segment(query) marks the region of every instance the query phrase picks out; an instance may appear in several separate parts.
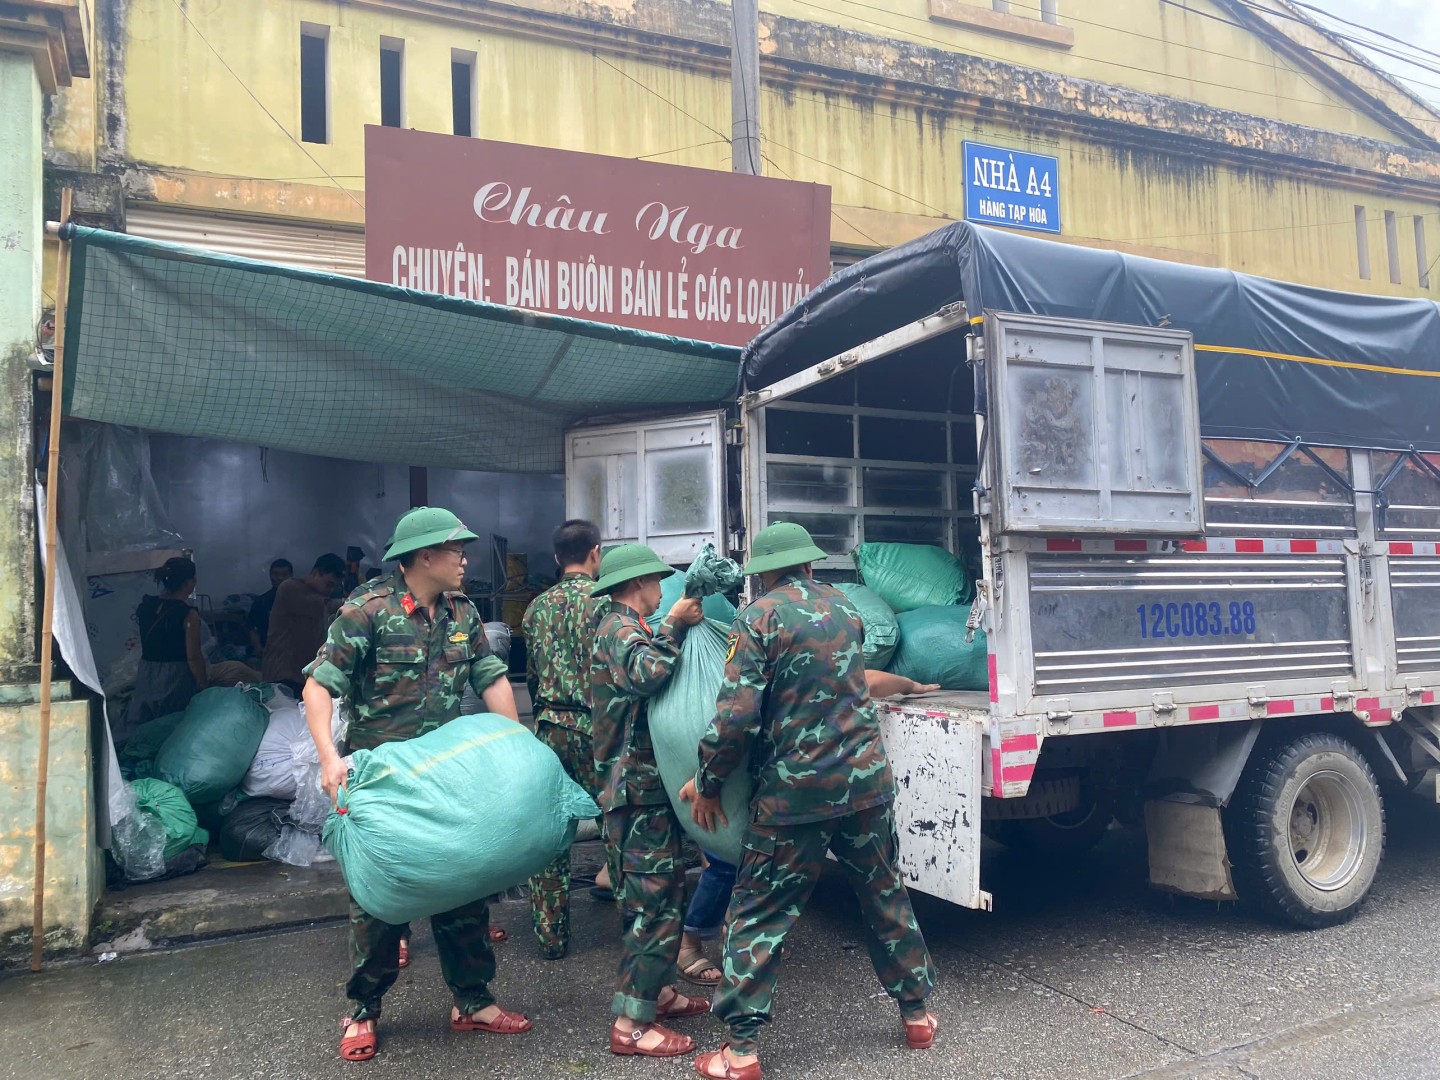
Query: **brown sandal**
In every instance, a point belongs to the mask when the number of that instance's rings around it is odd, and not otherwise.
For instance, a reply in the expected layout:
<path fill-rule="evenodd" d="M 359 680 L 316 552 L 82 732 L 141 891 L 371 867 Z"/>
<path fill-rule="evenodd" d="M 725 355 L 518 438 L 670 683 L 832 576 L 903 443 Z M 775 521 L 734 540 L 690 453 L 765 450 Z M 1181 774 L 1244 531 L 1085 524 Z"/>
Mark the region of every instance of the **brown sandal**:
<path fill-rule="evenodd" d="M 705 1053 L 694 1060 L 694 1071 L 708 1080 L 746 1080 L 763 1080 L 759 1061 L 743 1066 L 735 1066 L 722 1051 Z M 718 1077 L 709 1070 L 710 1065 L 718 1059 L 725 1070 Z"/>
<path fill-rule="evenodd" d="M 682 950 L 677 959 L 678 971 L 681 978 L 694 985 L 708 988 L 718 986 L 723 979 L 723 972 L 719 965 L 710 961 L 699 948 L 689 950 Z M 718 973 L 712 978 L 701 977 L 702 972 L 712 970 Z"/>
<path fill-rule="evenodd" d="M 398 959 L 398 968 L 403 969 L 408 967 L 410 963 L 410 952 L 408 942 L 402 939 L 399 944 Z"/>
<path fill-rule="evenodd" d="M 480 1021 L 475 1018 L 475 1014 L 464 1014 L 452 1017 L 450 1022 L 452 1030 L 465 1032 L 476 1031 L 505 1035 L 526 1033 L 532 1029 L 534 1023 L 522 1014 L 499 1009 L 498 1015 L 492 1021 Z"/>
<path fill-rule="evenodd" d="M 503 943 L 508 941 L 508 934 L 504 929 L 492 926 L 488 928 L 488 940 L 493 944 Z"/>
<path fill-rule="evenodd" d="M 613 1054 L 624 1056 L 639 1056 L 657 1058 L 670 1058 L 690 1053 L 696 1047 L 692 1038 L 666 1029 L 657 1023 L 651 1023 L 628 1033 L 622 1032 L 613 1024 L 610 1033 L 610 1049 Z M 639 1045 L 641 1039 L 650 1031 L 659 1032 L 663 1037 L 661 1043 L 652 1048 L 644 1048 Z"/>
<path fill-rule="evenodd" d="M 902 1021 L 906 1036 L 907 1044 L 910 1049 L 926 1049 L 932 1046 L 938 1030 L 938 1018 L 928 1012 L 923 1020 L 913 1021 Z"/>
<path fill-rule="evenodd" d="M 358 1062 L 372 1059 L 376 1055 L 377 1043 L 374 1019 L 356 1020 L 347 1017 L 341 1020 L 342 1036 L 339 1054 L 342 1060 Z M 370 1025 L 369 1031 L 360 1031 L 353 1035 L 342 1034 L 353 1025 L 361 1026 Z"/>
<path fill-rule="evenodd" d="M 712 1004 L 710 999 L 681 994 L 675 988 L 671 987 L 672 996 L 669 1005 L 657 1005 L 657 1017 L 661 1019 L 677 1019 L 709 1013 Z M 683 997 L 687 1003 L 679 1008 L 674 1007 L 674 1002 Z"/>

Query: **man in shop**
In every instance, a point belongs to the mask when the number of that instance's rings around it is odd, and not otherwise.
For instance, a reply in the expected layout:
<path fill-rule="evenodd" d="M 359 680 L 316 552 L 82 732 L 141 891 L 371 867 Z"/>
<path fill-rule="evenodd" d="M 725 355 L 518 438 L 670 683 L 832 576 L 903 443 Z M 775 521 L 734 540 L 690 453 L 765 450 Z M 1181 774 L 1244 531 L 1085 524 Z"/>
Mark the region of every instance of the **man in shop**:
<path fill-rule="evenodd" d="M 647 546 L 627 543 L 604 555 L 593 595 L 609 599 L 597 629 L 590 678 L 594 757 L 603 785 L 601 796 L 612 884 L 621 900 L 622 947 L 612 1008 L 615 1018 L 608 1039 L 612 1053 L 625 1056 L 672 1057 L 693 1051 L 693 1039 L 663 1027 L 656 1020 L 676 1019 L 709 1011 L 709 1001 L 680 994 L 673 984 L 683 925 L 684 869 L 681 859 L 681 829 L 661 781 L 649 732 L 648 701 L 668 683 L 677 666 L 684 634 L 703 617 L 699 598 L 680 599 L 654 629 L 647 621 L 660 605 L 660 580 L 674 572 Z"/>
<path fill-rule="evenodd" d="M 845 872 L 861 906 L 869 955 L 884 990 L 898 1002 L 907 1045 L 917 1050 L 932 1045 L 939 1023 L 924 1003 L 935 983 L 935 971 L 899 874 L 892 806 L 895 790 L 863 664 L 861 616 L 845 593 L 814 580 L 811 563 L 825 556 L 802 526 L 780 521 L 755 536 L 745 573 L 760 575 L 764 594 L 737 615 L 730 634 L 725 675 L 711 726 L 700 743 L 698 774 L 679 792 L 697 823 L 709 832 L 725 821 L 719 798 L 724 781 L 748 756 L 756 782 L 735 890 L 728 913 L 722 986 L 712 1010 L 729 1028 L 721 1050 L 697 1058 L 695 1071 L 718 1080 L 759 1080 L 758 1033 L 769 1018 L 783 942 L 811 896 L 830 851 Z"/>
<path fill-rule="evenodd" d="M 293 567 L 289 559 L 277 558 L 269 566 L 270 589 L 256 598 L 252 604 L 246 620 L 251 650 L 256 657 L 263 656 L 268 633 L 268 621 L 279 585 L 293 576 Z"/>
<path fill-rule="evenodd" d="M 308 723 L 320 755 L 322 787 L 333 800 L 347 780 L 347 766 L 330 739 L 329 722 L 335 696 L 348 699 L 352 715 L 344 753 L 414 738 L 459 717 L 462 692 L 469 685 L 482 699 L 487 710 L 519 721 L 506 665 L 491 654 L 478 611 L 461 590 L 466 566 L 465 545 L 478 538 L 451 511 L 423 506 L 399 518 L 384 558 L 400 563 L 394 573 L 352 594 L 345 602 L 309 667 L 303 695 Z M 484 898 L 430 918 L 443 974 L 454 999 L 449 1019 L 453 1030 L 521 1035 L 533 1026 L 525 1016 L 501 1009 L 488 988 L 497 968 L 490 942 L 488 904 Z M 377 1047 L 376 1028 L 384 994 L 397 979 L 403 926 L 387 924 L 363 911 L 352 899 L 350 903 L 350 942 L 353 967 L 346 991 L 354 1006 L 342 1025 L 341 1058 L 353 1061 L 372 1059 Z"/>
<path fill-rule="evenodd" d="M 598 802 L 600 790 L 592 744 L 589 683 L 598 602 L 591 596 L 600 562 L 600 532 L 592 522 L 576 519 L 563 522 L 552 534 L 552 550 L 561 575 L 558 582 L 530 603 L 521 622 L 528 653 L 528 684 L 535 735 L 557 754 L 567 774 Z M 569 919 L 570 862 L 568 850 L 528 883 L 534 932 L 546 959 L 561 959 L 567 952 L 570 938 Z"/>
<path fill-rule="evenodd" d="M 325 638 L 329 616 L 337 607 L 334 598 L 345 572 L 345 564 L 337 554 L 328 553 L 319 557 L 304 579 L 291 578 L 279 584 L 268 622 L 267 642 L 262 664 L 262 676 L 265 681 L 283 685 L 299 696 L 304 682 L 303 668 L 313 659 Z"/>

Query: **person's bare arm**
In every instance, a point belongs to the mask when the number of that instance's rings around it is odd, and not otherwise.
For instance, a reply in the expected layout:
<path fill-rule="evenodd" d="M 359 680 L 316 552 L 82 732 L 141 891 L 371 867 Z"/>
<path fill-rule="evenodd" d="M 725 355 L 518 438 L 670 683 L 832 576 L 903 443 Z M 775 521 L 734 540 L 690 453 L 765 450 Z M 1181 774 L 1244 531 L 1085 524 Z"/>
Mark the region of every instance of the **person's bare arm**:
<path fill-rule="evenodd" d="M 302 696 L 307 727 L 318 750 L 322 787 L 333 803 L 337 800 L 339 789 L 345 785 L 348 770 L 333 743 L 331 725 L 334 699 L 328 689 L 310 676 L 303 687 Z"/>
<path fill-rule="evenodd" d="M 499 714 L 519 722 L 517 704 L 508 678 L 502 676 L 491 683 L 481 691 L 481 697 L 488 712 Z"/>
<path fill-rule="evenodd" d="M 186 652 L 187 663 L 199 689 L 205 689 L 209 683 L 206 664 L 201 648 L 201 634 L 200 617 L 197 611 L 192 610 L 187 615 L 184 621 Z"/>
<path fill-rule="evenodd" d="M 883 698 L 901 695 L 911 695 L 929 693 L 939 689 L 939 684 L 920 684 L 909 678 L 887 672 L 867 669 L 865 674 L 871 698 Z"/>

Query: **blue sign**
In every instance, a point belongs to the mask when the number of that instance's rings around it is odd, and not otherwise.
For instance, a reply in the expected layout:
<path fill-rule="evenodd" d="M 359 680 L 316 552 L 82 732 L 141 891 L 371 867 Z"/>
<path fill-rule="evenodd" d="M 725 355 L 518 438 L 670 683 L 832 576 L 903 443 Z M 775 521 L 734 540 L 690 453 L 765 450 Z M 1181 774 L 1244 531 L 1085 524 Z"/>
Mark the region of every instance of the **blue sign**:
<path fill-rule="evenodd" d="M 965 217 L 969 222 L 1053 233 L 1061 233 L 1059 194 L 1058 158 L 1023 152 L 966 141 L 963 145 L 965 182 Z"/>

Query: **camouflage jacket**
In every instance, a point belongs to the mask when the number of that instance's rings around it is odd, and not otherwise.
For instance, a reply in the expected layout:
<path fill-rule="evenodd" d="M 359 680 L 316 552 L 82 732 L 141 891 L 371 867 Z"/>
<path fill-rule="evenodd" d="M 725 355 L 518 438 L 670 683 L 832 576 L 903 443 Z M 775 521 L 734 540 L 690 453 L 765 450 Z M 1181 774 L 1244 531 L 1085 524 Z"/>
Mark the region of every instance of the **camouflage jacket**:
<path fill-rule="evenodd" d="M 895 786 L 865 679 L 861 617 L 849 598 L 838 590 L 801 574 L 789 574 L 737 615 L 731 631 L 724 682 L 717 698 L 717 715 L 700 743 L 697 787 L 705 797 L 718 796 L 722 784 L 748 752 L 756 782 L 752 805 L 758 825 L 796 824 L 842 816 L 893 800 Z"/>
<path fill-rule="evenodd" d="M 582 572 L 570 572 L 529 604 L 522 621 L 522 632 L 526 641 L 528 660 L 527 683 L 535 717 L 563 727 L 575 729 L 588 736 L 591 732 L 589 677 L 594 645 L 595 623 L 603 601 L 591 596 L 595 580 Z"/>
<path fill-rule="evenodd" d="M 655 632 L 631 607 L 612 600 L 598 624 L 590 675 L 594 754 L 602 789 L 600 807 L 607 812 L 629 804 L 655 805 L 668 802 L 654 756 L 647 716 L 648 699 L 660 692 L 676 669 L 685 626 L 672 628 L 664 620 Z"/>
<path fill-rule="evenodd" d="M 399 568 L 388 578 L 378 579 L 350 595 L 329 627 L 326 640 L 305 672 L 337 697 L 347 698 L 353 713 L 347 742 L 352 750 L 418 737 L 457 717 L 467 682 L 478 694 L 508 672 L 507 665 L 491 654 L 478 611 L 464 593 L 448 592 L 440 598 L 434 620 L 410 596 Z"/>

